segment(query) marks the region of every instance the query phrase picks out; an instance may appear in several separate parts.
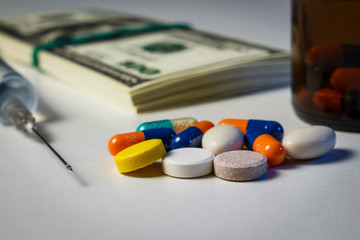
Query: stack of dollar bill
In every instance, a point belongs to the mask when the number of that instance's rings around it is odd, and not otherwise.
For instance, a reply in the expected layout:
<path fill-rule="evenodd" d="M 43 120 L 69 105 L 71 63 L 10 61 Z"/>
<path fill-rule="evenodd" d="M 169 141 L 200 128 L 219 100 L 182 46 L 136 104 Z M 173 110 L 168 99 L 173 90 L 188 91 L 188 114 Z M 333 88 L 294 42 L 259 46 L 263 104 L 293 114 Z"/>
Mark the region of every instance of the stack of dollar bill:
<path fill-rule="evenodd" d="M 134 112 L 143 112 L 206 101 L 289 84 L 290 76 L 289 53 L 281 50 L 190 28 L 164 22 L 146 17 L 100 9 L 81 9 L 79 10 L 60 10 L 5 16 L 0 17 L 0 51 L 5 56 L 27 64 L 34 64 L 47 73 L 72 85 L 105 98 Z M 71 42 L 71 40 L 81 39 L 86 41 Z M 167 26 L 159 30 L 155 26 Z M 49 48 L 40 48 L 43 46 L 54 46 Z M 106 36 L 99 39 L 95 36 Z"/>

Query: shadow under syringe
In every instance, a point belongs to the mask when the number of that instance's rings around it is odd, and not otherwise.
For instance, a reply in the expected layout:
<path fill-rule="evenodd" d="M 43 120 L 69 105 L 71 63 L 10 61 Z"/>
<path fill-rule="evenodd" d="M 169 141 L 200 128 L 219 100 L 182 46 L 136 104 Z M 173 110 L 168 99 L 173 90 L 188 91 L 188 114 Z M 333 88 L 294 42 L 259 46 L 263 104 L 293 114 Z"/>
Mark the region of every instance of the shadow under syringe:
<path fill-rule="evenodd" d="M 52 122 L 58 121 L 62 119 L 52 108 L 39 98 L 38 108 L 37 106 L 35 117 L 36 119 L 36 129 L 32 132 L 28 132 L 27 135 L 32 138 L 36 141 L 42 144 L 45 144 L 67 168 L 67 169 L 71 171 L 71 175 L 83 186 L 87 186 L 88 185 L 85 180 L 81 177 L 77 171 L 73 169 L 55 149 L 50 144 L 54 139 L 52 135 L 46 129 L 46 125 Z"/>
<path fill-rule="evenodd" d="M 47 131 L 46 130 L 46 125 L 49 123 L 57 122 L 62 120 L 62 117 L 50 106 L 42 99 L 40 97 L 39 100 L 38 105 L 34 113 L 34 117 L 35 117 L 39 133 L 48 141 L 50 142 L 54 139 L 52 135 Z M 37 140 L 41 141 L 40 139 Z"/>

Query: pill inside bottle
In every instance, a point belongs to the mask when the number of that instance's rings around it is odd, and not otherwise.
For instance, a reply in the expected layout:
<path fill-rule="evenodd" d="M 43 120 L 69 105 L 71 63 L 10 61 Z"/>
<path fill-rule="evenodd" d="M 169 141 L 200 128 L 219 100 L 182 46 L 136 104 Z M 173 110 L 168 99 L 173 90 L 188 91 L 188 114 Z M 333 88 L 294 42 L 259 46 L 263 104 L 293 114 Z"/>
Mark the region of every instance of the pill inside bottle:
<path fill-rule="evenodd" d="M 291 84 L 292 94 L 292 103 L 296 114 L 303 120 L 314 125 L 325 125 L 336 130 L 353 131 L 360 132 L 360 102 L 358 97 L 360 93 L 360 33 L 359 29 L 360 23 L 360 1 L 296 0 L 292 0 L 292 80 Z"/>

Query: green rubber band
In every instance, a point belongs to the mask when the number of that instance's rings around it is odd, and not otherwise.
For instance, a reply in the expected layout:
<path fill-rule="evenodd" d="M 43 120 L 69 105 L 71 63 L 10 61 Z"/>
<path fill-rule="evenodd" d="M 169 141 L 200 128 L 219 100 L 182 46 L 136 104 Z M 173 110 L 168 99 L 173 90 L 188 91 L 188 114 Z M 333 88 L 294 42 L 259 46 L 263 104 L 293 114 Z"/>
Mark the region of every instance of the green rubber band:
<path fill-rule="evenodd" d="M 106 39 L 122 35 L 130 35 L 140 33 L 160 31 L 165 30 L 177 28 L 175 29 L 190 29 L 190 25 L 183 23 L 176 23 L 174 24 L 151 24 L 139 27 L 125 28 L 110 32 L 106 32 L 98 33 L 90 35 L 86 35 L 77 37 L 62 39 L 55 40 L 51 42 L 40 44 L 34 47 L 32 55 L 33 66 L 38 68 L 39 64 L 38 55 L 40 51 L 45 50 L 49 50 L 60 47 L 77 44 L 86 43 L 97 40 Z"/>

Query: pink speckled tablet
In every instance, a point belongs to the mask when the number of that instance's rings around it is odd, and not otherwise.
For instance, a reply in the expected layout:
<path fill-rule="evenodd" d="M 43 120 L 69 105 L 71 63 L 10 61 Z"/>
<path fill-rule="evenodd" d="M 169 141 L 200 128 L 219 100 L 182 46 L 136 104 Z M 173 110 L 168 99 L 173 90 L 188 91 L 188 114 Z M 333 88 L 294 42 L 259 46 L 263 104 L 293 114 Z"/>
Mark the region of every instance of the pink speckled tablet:
<path fill-rule="evenodd" d="M 214 171 L 216 176 L 223 179 L 233 181 L 247 181 L 259 178 L 267 173 L 267 158 L 263 155 L 259 153 L 251 151 L 245 150 L 236 150 L 222 153 L 216 156 L 214 160 Z"/>

